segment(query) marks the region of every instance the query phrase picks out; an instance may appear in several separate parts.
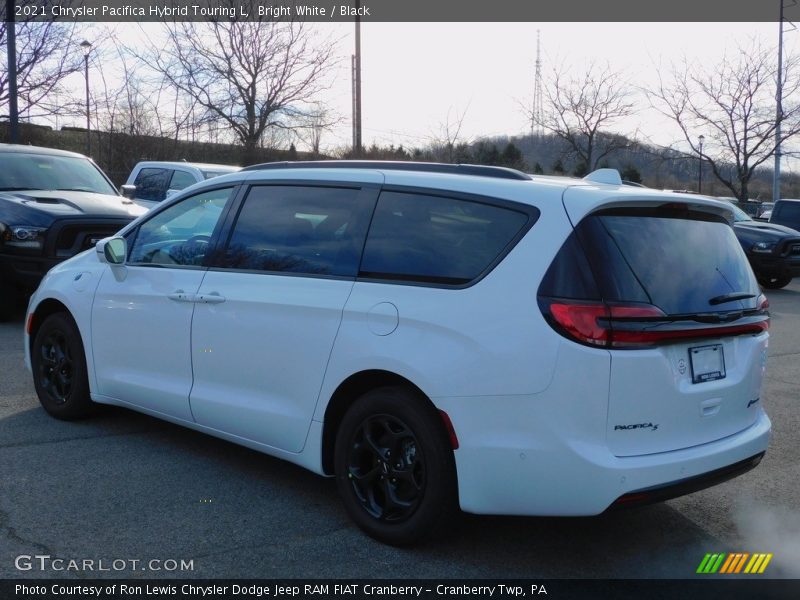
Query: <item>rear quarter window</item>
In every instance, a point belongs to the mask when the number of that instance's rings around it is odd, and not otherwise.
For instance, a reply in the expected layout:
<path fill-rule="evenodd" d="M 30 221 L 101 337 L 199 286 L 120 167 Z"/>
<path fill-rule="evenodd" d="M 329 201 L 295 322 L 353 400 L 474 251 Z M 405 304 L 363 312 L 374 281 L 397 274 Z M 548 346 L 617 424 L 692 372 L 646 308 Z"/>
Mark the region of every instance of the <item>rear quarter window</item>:
<path fill-rule="evenodd" d="M 753 293 L 753 299 L 742 301 L 753 307 L 760 292 L 745 255 L 731 227 L 723 218 L 705 212 L 656 208 L 611 210 L 590 216 L 579 224 L 577 232 L 589 260 L 603 299 L 609 302 L 635 302 L 653 304 L 669 315 L 689 314 L 718 310 L 708 302 L 712 297 L 737 292 Z M 720 307 L 726 310 L 739 308 L 737 302 Z"/>
<path fill-rule="evenodd" d="M 496 262 L 533 217 L 524 212 L 494 205 L 454 198 L 406 192 L 384 191 L 380 196 L 366 242 L 360 272 L 361 277 L 434 284 L 463 285 L 475 280 Z"/>
<path fill-rule="evenodd" d="M 773 211 L 773 221 L 777 222 L 796 229 L 800 224 L 800 202 L 778 202 Z"/>

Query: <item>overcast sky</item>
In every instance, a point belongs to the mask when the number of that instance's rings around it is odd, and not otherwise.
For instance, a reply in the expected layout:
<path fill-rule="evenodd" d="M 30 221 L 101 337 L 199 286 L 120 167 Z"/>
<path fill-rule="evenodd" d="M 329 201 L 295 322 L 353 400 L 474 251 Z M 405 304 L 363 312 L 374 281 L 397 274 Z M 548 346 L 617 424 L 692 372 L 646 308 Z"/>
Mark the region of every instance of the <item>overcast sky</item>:
<path fill-rule="evenodd" d="M 530 130 L 519 103 L 530 103 L 534 82 L 537 29 L 541 36 L 542 65 L 545 76 L 556 63 L 582 69 L 589 60 L 610 64 L 613 69 L 621 71 L 633 82 L 646 88 L 658 80 L 658 70 L 686 58 L 714 65 L 723 55 L 756 38 L 765 47 L 777 46 L 778 23 L 363 23 L 362 28 L 363 141 L 367 145 L 373 143 L 413 146 L 426 145 L 448 119 L 464 114 L 463 137 L 469 139 L 486 135 L 516 135 Z M 338 53 L 342 61 L 333 86 L 322 100 L 344 119 L 343 124 L 323 140 L 324 147 L 348 146 L 351 141 L 350 56 L 354 48 L 353 24 L 315 24 L 321 35 L 338 38 Z M 620 134 L 638 132 L 638 138 L 665 145 L 678 141 L 677 130 L 647 107 L 647 101 L 640 99 L 641 112 L 615 127 Z M 143 34 L 152 39 L 158 36 L 161 24 L 114 24 L 122 40 L 135 43 Z M 796 52 L 800 46 L 800 32 L 790 31 L 785 34 L 786 51 Z M 73 85 L 83 85 L 83 77 L 76 77 Z"/>

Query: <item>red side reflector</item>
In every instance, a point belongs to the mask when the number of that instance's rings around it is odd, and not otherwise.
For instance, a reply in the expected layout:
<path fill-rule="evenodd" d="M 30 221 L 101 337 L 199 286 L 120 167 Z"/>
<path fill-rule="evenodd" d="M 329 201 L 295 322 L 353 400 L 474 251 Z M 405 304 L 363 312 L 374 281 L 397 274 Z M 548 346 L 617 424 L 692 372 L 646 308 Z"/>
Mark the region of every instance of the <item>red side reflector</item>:
<path fill-rule="evenodd" d="M 647 493 L 630 493 L 622 496 L 617 499 L 612 505 L 623 505 L 629 503 L 635 502 L 639 502 L 647 500 L 649 496 Z"/>
<path fill-rule="evenodd" d="M 448 414 L 444 410 L 439 410 L 439 413 L 444 425 L 446 430 L 448 433 L 451 446 L 454 450 L 459 448 L 459 442 L 451 420 Z"/>
<path fill-rule="evenodd" d="M 31 335 L 34 318 L 34 313 L 30 313 L 27 318 L 25 330 L 28 335 Z"/>

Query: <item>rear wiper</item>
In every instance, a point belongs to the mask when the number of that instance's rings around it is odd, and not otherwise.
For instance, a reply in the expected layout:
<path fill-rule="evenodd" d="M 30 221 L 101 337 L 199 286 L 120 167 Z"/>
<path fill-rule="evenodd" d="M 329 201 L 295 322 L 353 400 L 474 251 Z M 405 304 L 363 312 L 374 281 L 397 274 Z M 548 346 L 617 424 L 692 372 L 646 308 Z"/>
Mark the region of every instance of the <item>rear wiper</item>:
<path fill-rule="evenodd" d="M 733 301 L 753 298 L 757 295 L 744 292 L 734 292 L 713 297 L 708 301 L 710 305 L 717 305 Z"/>

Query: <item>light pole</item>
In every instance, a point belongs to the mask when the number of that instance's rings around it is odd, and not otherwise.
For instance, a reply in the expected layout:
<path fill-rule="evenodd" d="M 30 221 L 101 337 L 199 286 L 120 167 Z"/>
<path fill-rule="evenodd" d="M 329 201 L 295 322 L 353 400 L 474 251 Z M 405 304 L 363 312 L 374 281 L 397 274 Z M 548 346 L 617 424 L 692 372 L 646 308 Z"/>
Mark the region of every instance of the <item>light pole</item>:
<path fill-rule="evenodd" d="M 85 80 L 86 102 L 86 126 L 87 130 L 86 137 L 86 153 L 89 157 L 91 148 L 90 137 L 90 108 L 89 85 L 89 56 L 92 46 L 91 42 L 84 40 L 80 45 L 83 50 L 85 66 Z"/>
<path fill-rule="evenodd" d="M 699 160 L 698 181 L 698 193 L 702 194 L 702 182 L 703 160 L 702 156 L 704 141 L 704 135 L 700 135 L 698 139 L 699 144 L 698 155 Z"/>

